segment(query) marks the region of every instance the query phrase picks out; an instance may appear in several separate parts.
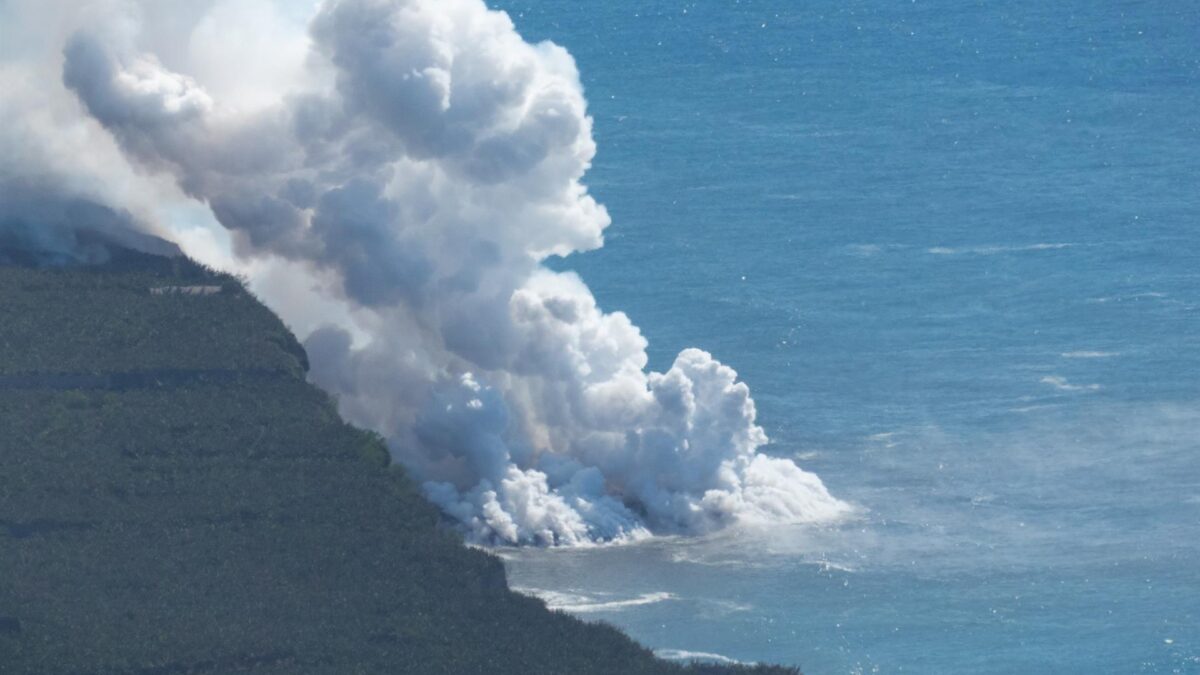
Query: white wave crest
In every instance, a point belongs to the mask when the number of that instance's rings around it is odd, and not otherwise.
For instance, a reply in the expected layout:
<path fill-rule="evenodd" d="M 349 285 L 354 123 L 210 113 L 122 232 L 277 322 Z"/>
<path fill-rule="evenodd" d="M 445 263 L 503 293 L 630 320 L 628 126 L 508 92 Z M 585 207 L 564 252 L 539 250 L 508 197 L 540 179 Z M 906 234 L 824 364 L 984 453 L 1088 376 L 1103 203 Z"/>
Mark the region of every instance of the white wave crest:
<path fill-rule="evenodd" d="M 517 592 L 536 597 L 544 601 L 549 608 L 576 614 L 582 614 L 598 612 L 612 612 L 676 599 L 675 595 L 665 592 L 654 592 L 641 594 L 631 598 L 607 599 L 613 597 L 608 594 L 593 595 L 529 588 L 513 588 Z"/>
<path fill-rule="evenodd" d="M 753 663 L 742 662 L 716 653 L 699 651 L 692 651 L 676 649 L 661 649 L 654 652 L 659 658 L 676 661 L 693 662 L 703 662 L 734 665 L 753 665 Z"/>
<path fill-rule="evenodd" d="M 927 253 L 946 256 L 961 255 L 967 254 L 972 255 L 993 255 L 1009 253 L 1066 249 L 1077 245 L 1072 243 L 1038 243 L 1029 245 L 995 245 L 964 247 L 950 247 L 938 246 L 927 249 Z"/>
<path fill-rule="evenodd" d="M 1060 391 L 1097 391 L 1102 387 L 1098 384 L 1076 385 L 1071 383 L 1064 377 L 1055 375 L 1042 377 L 1040 382 L 1051 386 Z"/>

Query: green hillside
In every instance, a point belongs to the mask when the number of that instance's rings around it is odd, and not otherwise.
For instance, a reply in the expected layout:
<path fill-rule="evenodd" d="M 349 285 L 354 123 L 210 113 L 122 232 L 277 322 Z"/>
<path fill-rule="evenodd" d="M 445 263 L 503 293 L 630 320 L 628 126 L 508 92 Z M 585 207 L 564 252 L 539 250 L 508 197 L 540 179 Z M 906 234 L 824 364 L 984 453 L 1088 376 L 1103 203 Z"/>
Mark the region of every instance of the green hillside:
<path fill-rule="evenodd" d="M 546 609 L 541 601 L 509 592 L 500 560 L 461 544 L 401 470 L 390 466 L 379 438 L 341 422 L 329 397 L 305 382 L 305 353 L 280 321 L 232 279 L 185 261 L 126 254 L 107 266 L 46 269 L 0 266 L 0 674 L 168 675 L 198 673 L 302 674 L 307 673 L 574 673 L 794 672 L 775 668 L 698 667 L 691 670 L 658 660 L 612 627 L 584 622 Z M 219 286 L 211 295 L 189 295 L 174 287 Z"/>

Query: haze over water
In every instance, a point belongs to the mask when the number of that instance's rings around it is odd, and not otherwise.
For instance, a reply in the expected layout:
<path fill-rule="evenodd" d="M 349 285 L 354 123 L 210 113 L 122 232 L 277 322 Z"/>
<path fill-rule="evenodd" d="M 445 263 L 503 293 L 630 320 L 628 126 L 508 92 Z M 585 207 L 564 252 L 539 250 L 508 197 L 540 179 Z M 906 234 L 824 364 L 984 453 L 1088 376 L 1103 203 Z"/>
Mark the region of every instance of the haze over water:
<path fill-rule="evenodd" d="M 613 621 L 653 648 L 800 664 L 808 672 L 1200 672 L 1200 236 L 1196 231 L 1200 208 L 1200 7 L 1190 2 L 815 2 L 577 3 L 558 0 L 492 2 L 510 12 L 526 40 L 551 39 L 573 52 L 584 78 L 600 154 L 585 181 L 614 216 L 604 249 L 558 263 L 583 275 L 605 308 L 625 310 L 649 338 L 652 369 L 664 370 L 681 347 L 703 344 L 750 384 L 774 454 L 793 457 L 863 514 L 839 528 L 750 531 L 588 550 L 508 551 L 511 581 L 585 617 Z"/>

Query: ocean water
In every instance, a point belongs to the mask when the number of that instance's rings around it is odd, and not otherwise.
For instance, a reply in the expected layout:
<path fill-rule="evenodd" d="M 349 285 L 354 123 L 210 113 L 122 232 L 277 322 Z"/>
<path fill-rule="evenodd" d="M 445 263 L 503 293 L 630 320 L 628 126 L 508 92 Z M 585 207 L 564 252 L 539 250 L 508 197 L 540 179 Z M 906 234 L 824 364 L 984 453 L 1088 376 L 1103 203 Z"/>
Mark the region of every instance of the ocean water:
<path fill-rule="evenodd" d="M 1041 2 L 716 0 L 644 3 L 502 0 L 490 4 L 508 11 L 527 40 L 552 39 L 576 55 L 595 120 L 599 154 L 586 182 L 615 218 L 604 249 L 556 262 L 583 275 L 605 309 L 626 311 L 650 340 L 651 367 L 664 370 L 681 347 L 700 346 L 734 367 L 751 387 L 774 454 L 793 457 L 861 511 L 859 518 L 833 527 L 750 530 L 597 549 L 505 551 L 512 583 L 582 617 L 614 623 L 665 655 L 796 663 L 808 673 L 1200 673 L 1200 5 L 1190 0 Z"/>

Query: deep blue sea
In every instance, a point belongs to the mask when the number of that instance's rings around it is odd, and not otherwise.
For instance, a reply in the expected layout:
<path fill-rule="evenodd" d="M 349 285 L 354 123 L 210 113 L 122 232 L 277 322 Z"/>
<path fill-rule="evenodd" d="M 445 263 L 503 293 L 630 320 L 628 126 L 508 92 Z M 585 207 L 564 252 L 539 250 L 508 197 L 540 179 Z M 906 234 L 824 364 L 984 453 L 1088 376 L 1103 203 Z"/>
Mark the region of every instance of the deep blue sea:
<path fill-rule="evenodd" d="M 614 623 L 662 654 L 794 663 L 809 673 L 1200 673 L 1200 4 L 1192 0 L 929 1 L 725 0 L 653 3 L 498 0 L 528 40 L 550 39 L 568 48 L 578 61 L 596 125 L 599 156 L 585 181 L 614 217 L 604 249 L 556 262 L 583 275 L 606 310 L 625 310 L 650 340 L 651 367 L 664 370 L 682 347 L 701 346 L 735 368 L 751 387 L 774 454 L 792 456 L 863 514 L 836 527 L 744 531 L 587 550 L 506 551 L 512 583 L 583 617 Z"/>

